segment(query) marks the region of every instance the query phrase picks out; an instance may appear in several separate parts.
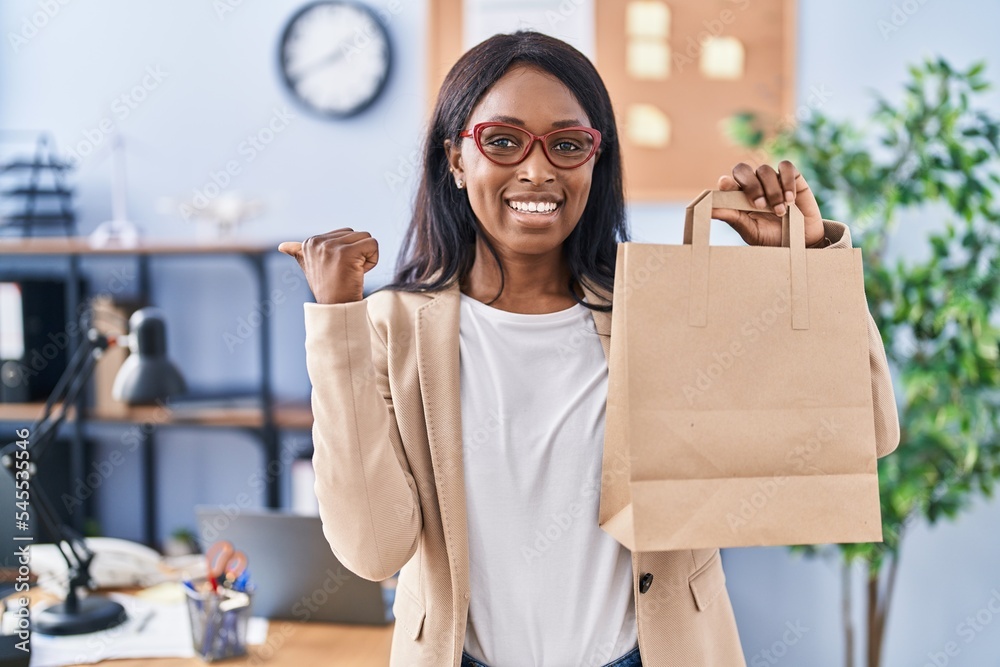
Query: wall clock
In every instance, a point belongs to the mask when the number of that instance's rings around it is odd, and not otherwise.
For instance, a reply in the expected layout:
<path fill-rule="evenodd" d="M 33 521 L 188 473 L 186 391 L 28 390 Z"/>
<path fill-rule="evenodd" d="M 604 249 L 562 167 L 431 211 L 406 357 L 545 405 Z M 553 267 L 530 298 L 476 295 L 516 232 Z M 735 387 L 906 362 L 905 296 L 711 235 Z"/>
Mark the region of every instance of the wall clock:
<path fill-rule="evenodd" d="M 332 118 L 346 118 L 362 112 L 376 100 L 385 86 L 391 66 L 391 48 L 387 31 L 374 12 L 364 5 L 345 1 L 324 1 L 308 4 L 290 18 L 281 38 L 279 58 L 283 80 L 296 99 L 311 111 Z"/>

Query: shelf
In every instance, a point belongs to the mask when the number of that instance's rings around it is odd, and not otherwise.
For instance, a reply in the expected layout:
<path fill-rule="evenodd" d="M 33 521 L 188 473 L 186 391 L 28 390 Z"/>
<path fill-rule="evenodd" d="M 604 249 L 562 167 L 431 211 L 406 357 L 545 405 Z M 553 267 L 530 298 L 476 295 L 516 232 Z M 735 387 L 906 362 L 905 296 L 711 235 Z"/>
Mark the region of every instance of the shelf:
<path fill-rule="evenodd" d="M 311 430 L 314 422 L 310 404 L 308 403 L 280 403 L 275 406 L 274 420 L 276 425 L 281 428 L 296 430 Z"/>
<path fill-rule="evenodd" d="M 47 162 L 34 161 L 22 159 L 0 164 L 0 174 L 7 171 L 24 170 L 40 170 L 44 169 L 65 171 L 71 169 L 73 165 L 68 162 L 64 161 L 51 160 Z"/>
<path fill-rule="evenodd" d="M 63 224 L 74 221 L 74 214 L 70 212 L 66 213 L 58 212 L 60 213 L 20 213 L 0 216 L 0 224 L 13 225 L 23 225 L 27 223 L 38 224 Z"/>
<path fill-rule="evenodd" d="M 5 422 L 17 422 L 27 424 L 33 423 L 35 419 L 39 416 L 44 407 L 44 403 L 0 403 L 0 421 Z M 72 410 L 69 415 L 72 416 Z"/>
<path fill-rule="evenodd" d="M 110 413 L 87 412 L 87 421 L 97 423 L 143 423 L 180 426 L 186 425 L 249 428 L 261 428 L 264 424 L 263 411 L 258 407 L 216 407 L 198 408 L 186 406 L 179 409 L 170 410 L 156 406 L 127 407 L 120 412 Z M 310 406 L 306 403 L 277 403 L 274 408 L 274 423 L 278 428 L 311 430 L 313 420 Z M 19 422 L 30 425 L 40 415 L 44 407 L 44 403 L 0 403 L 0 422 Z"/>
<path fill-rule="evenodd" d="M 71 196 L 74 192 L 70 189 L 57 187 L 53 188 L 45 187 L 17 187 L 1 191 L 0 195 L 9 196 Z"/>
<path fill-rule="evenodd" d="M 248 254 L 260 254 L 277 251 L 278 242 L 212 242 L 196 243 L 189 240 L 158 239 L 141 241 L 137 247 L 122 247 L 118 246 L 97 248 L 92 247 L 86 237 L 49 237 L 45 238 L 34 238 L 0 239 L 0 255 L 115 255 L 124 256 L 149 255 Z"/>

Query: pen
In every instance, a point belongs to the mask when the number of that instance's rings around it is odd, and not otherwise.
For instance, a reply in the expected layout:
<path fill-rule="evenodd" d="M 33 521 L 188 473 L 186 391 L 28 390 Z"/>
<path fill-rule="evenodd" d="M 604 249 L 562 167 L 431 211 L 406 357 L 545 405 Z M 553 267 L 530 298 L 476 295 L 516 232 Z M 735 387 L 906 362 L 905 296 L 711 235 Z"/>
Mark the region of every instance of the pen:
<path fill-rule="evenodd" d="M 141 633 L 148 624 L 155 614 L 155 610 L 151 609 L 144 617 L 140 622 L 136 628 L 136 633 Z"/>
<path fill-rule="evenodd" d="M 201 656 L 211 656 L 215 639 L 216 630 L 214 626 L 214 617 L 217 612 L 217 608 L 213 605 L 209 605 L 209 609 L 205 619 L 204 634 L 201 652 Z"/>
<path fill-rule="evenodd" d="M 246 590 L 247 584 L 249 580 L 249 570 L 244 570 L 235 581 L 233 585 L 233 589 L 240 592 L 244 592 Z"/>

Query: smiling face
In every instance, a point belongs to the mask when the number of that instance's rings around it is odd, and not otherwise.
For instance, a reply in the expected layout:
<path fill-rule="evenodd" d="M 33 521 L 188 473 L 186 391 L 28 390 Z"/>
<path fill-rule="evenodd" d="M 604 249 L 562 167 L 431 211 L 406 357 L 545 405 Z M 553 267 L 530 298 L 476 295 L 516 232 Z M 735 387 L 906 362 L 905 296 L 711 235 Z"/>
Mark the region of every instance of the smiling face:
<path fill-rule="evenodd" d="M 502 259 L 550 259 L 557 262 L 561 245 L 580 220 L 589 196 L 596 156 L 579 167 L 568 169 L 555 167 L 546 157 L 540 142 L 535 142 L 526 158 L 517 165 L 508 166 L 496 164 L 483 155 L 472 138 L 466 138 L 456 145 L 446 140 L 445 147 L 455 179 L 464 181 L 471 207 L 487 236 Z M 465 125 L 467 130 L 482 122 L 501 122 L 521 127 L 537 135 L 572 126 L 591 127 L 590 120 L 573 94 L 559 79 L 538 68 L 517 65 L 504 74 L 485 94 L 472 111 Z"/>

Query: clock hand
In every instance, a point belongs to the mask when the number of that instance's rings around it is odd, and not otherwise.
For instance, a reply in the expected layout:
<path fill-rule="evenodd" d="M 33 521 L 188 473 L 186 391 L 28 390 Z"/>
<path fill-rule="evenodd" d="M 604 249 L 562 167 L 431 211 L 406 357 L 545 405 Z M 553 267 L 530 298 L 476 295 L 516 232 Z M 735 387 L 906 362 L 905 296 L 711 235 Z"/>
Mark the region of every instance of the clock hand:
<path fill-rule="evenodd" d="M 338 45 L 337 49 L 321 59 L 310 64 L 299 68 L 294 72 L 290 72 L 290 77 L 296 81 L 300 80 L 307 74 L 312 71 L 345 57 L 345 51 L 341 48 L 343 44 Z"/>

